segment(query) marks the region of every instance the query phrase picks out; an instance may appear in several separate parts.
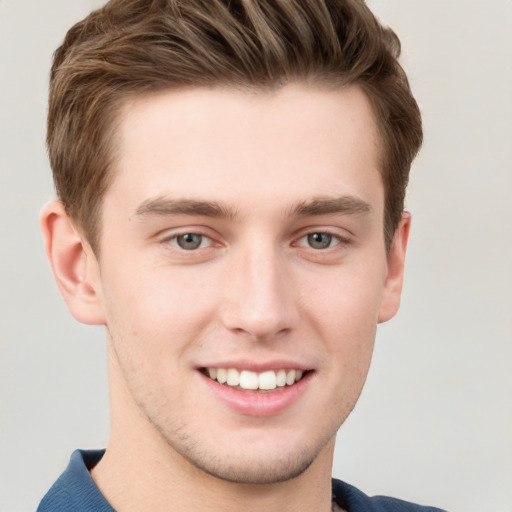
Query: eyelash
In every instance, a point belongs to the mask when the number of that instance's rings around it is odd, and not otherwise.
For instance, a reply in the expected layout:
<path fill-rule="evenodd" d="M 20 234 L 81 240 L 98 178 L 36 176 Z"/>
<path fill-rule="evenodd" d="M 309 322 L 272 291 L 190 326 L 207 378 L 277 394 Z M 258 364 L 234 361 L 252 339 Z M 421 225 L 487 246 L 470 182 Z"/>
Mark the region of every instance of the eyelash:
<path fill-rule="evenodd" d="M 315 250 L 324 251 L 332 248 L 338 245 L 344 241 L 340 236 L 335 234 L 328 231 L 312 231 L 300 237 L 297 244 L 302 245 L 300 242 L 304 240 L 308 247 Z M 327 245 L 324 247 L 314 247 L 311 245 L 317 241 L 312 238 L 316 236 L 327 237 Z M 323 246 L 321 239 L 318 243 Z"/>
<path fill-rule="evenodd" d="M 334 250 L 339 246 L 347 246 L 351 241 L 347 238 L 339 235 L 328 230 L 314 230 L 302 234 L 292 245 L 306 248 L 316 252 L 321 252 L 330 250 Z M 175 234 L 162 240 L 161 243 L 165 244 L 169 244 L 179 251 L 192 253 L 202 249 L 206 249 L 210 247 L 214 244 L 214 240 L 209 236 L 199 231 L 192 230 Z M 196 248 L 192 242 L 192 247 L 186 248 L 180 245 L 179 238 L 188 236 L 200 238 L 199 243 Z M 314 237 L 312 236 L 319 235 L 328 237 L 328 245 L 324 247 L 311 247 L 312 240 L 308 237 Z"/>
<path fill-rule="evenodd" d="M 166 238 L 161 242 L 165 243 L 169 243 L 179 250 L 186 252 L 192 252 L 209 247 L 213 244 L 212 238 L 202 233 L 198 232 L 190 231 L 186 231 L 188 232 L 178 233 L 170 237 Z M 179 245 L 179 238 L 188 236 L 192 236 L 200 238 L 199 246 L 187 249 Z M 209 244 L 206 247 L 202 244 L 207 243 Z"/>
<path fill-rule="evenodd" d="M 297 240 L 296 245 L 302 246 L 306 247 L 315 251 L 326 251 L 330 249 L 334 249 L 338 246 L 343 245 L 348 245 L 350 242 L 350 240 L 337 234 L 327 230 L 316 230 L 305 233 Z M 311 240 L 308 238 L 316 235 L 321 235 L 329 237 L 328 245 L 325 247 L 315 247 L 317 248 L 311 246 Z M 306 241 L 304 245 L 300 243 L 302 240 Z"/>

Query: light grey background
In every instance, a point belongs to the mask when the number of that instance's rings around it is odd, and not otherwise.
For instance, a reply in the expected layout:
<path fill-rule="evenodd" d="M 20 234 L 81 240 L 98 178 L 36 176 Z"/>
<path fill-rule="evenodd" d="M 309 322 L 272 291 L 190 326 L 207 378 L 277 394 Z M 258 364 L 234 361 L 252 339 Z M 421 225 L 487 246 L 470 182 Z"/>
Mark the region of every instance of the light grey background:
<path fill-rule="evenodd" d="M 396 319 L 380 328 L 372 369 L 360 402 L 340 432 L 333 473 L 372 494 L 380 493 L 444 507 L 454 512 L 512 512 L 512 200 L 512 0 L 372 0 L 369 5 L 401 36 L 404 48 L 404 63 L 424 114 L 426 144 L 413 169 L 408 205 L 414 216 L 402 310 Z M 46 264 L 38 223 L 38 210 L 54 196 L 44 146 L 47 81 L 51 55 L 72 23 L 102 2 L 91 0 L 0 0 L 0 458 L 0 512 L 34 511 L 39 500 L 65 466 L 72 450 L 78 447 L 103 447 L 109 434 L 103 330 L 79 325 L 67 313 Z"/>

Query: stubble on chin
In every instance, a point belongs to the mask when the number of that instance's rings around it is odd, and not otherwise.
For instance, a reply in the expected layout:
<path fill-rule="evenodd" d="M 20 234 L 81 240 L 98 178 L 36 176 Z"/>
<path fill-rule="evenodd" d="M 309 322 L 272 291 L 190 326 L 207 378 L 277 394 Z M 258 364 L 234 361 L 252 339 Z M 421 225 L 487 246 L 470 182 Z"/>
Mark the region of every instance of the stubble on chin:
<path fill-rule="evenodd" d="M 164 430 L 148 418 L 170 451 L 172 458 L 177 457 L 183 462 L 192 466 L 195 470 L 226 482 L 249 485 L 268 485 L 280 483 L 295 479 L 305 473 L 314 463 L 322 451 L 327 450 L 331 452 L 334 448 L 335 437 L 338 429 L 336 428 L 334 434 L 330 432 L 325 432 L 321 440 L 312 445 L 299 448 L 291 453 L 286 454 L 277 450 L 271 458 L 265 459 L 256 455 L 251 455 L 240 453 L 224 453 L 219 455 L 214 448 L 207 445 L 215 445 L 215 439 L 207 440 L 195 439 L 186 426 L 173 425 L 174 428 Z"/>

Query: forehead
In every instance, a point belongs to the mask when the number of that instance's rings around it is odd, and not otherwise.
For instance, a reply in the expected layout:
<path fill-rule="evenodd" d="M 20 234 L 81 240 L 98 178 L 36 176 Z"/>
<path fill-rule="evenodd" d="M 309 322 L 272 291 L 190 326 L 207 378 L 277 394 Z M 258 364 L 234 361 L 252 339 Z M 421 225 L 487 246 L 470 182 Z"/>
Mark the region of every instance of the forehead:
<path fill-rule="evenodd" d="M 119 141 L 115 177 L 105 199 L 118 195 L 124 197 L 125 206 L 135 211 L 142 201 L 166 195 L 236 202 L 238 207 L 286 206 L 286 201 L 306 201 L 311 197 L 348 195 L 360 197 L 380 210 L 383 193 L 379 170 L 379 138 L 371 103 L 358 87 L 328 90 L 293 83 L 275 91 L 244 91 L 228 88 L 203 88 L 164 92 L 130 100 L 125 106 L 119 123 Z"/>

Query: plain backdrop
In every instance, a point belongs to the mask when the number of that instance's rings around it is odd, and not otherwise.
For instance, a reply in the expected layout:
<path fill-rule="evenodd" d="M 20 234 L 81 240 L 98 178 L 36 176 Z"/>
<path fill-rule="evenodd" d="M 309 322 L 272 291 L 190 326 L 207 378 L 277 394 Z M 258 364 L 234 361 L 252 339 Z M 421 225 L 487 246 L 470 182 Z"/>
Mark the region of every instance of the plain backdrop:
<path fill-rule="evenodd" d="M 376 349 L 367 385 L 355 410 L 339 433 L 333 474 L 373 494 L 386 494 L 462 512 L 512 512 L 512 29 L 512 0 L 374 0 L 369 3 L 384 23 L 394 28 L 403 41 L 403 62 L 424 115 L 426 143 L 413 168 L 407 206 L 414 216 L 402 308 L 397 318 L 379 328 Z M 65 466 L 73 449 L 103 447 L 109 434 L 105 353 L 102 329 L 80 326 L 70 317 L 60 297 L 45 259 L 38 224 L 39 209 L 54 195 L 44 145 L 47 85 L 51 56 L 70 26 L 102 2 L 89 0 L 0 0 L 0 512 L 24 512 L 36 509 L 37 503 Z"/>

